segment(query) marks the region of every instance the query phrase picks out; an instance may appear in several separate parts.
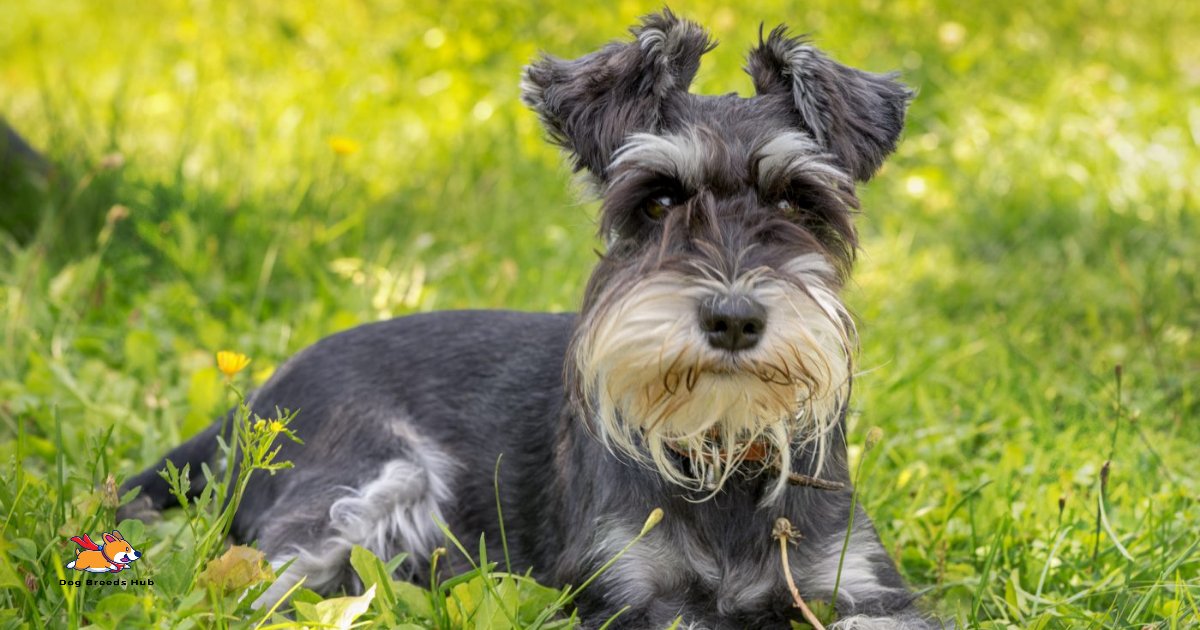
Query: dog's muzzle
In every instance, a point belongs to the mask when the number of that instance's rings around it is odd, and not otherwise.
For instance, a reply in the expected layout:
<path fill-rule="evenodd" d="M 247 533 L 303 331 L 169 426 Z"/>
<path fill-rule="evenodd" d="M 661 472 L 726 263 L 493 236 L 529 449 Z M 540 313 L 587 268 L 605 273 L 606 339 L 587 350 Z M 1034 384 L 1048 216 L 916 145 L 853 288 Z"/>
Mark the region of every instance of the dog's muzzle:
<path fill-rule="evenodd" d="M 598 308 L 583 315 L 575 357 L 585 405 L 600 437 L 608 446 L 654 466 L 669 481 L 695 489 L 717 490 L 745 462 L 761 462 L 757 469 L 779 470 L 782 478 L 773 497 L 783 490 L 794 448 L 815 444 L 819 460 L 829 428 L 836 423 L 848 393 L 852 326 L 843 306 L 827 282 L 833 270 L 816 254 L 797 257 L 784 270 L 747 272 L 733 282 L 711 277 L 697 278 L 667 271 L 649 275 L 620 293 L 603 294 Z"/>

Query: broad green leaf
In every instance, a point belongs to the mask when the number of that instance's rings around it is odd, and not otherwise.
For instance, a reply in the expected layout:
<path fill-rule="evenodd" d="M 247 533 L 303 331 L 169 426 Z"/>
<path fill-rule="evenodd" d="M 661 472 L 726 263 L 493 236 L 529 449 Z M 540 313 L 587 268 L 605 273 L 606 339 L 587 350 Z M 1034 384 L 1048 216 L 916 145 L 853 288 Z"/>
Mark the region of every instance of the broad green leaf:
<path fill-rule="evenodd" d="M 314 604 L 319 602 L 324 599 L 321 595 L 310 589 L 300 587 L 294 591 L 291 597 L 291 602 L 306 602 Z"/>
<path fill-rule="evenodd" d="M 451 588 L 447 598 L 447 607 L 452 623 L 456 626 L 464 626 L 469 622 L 473 620 L 483 598 L 483 588 L 480 575 L 476 575 L 471 579 L 457 584 Z"/>
<path fill-rule="evenodd" d="M 517 613 L 520 619 L 525 621 L 534 619 L 547 608 L 556 604 L 561 594 L 558 590 L 544 586 L 531 579 L 522 578 L 516 582 L 519 586 L 519 606 Z"/>
<path fill-rule="evenodd" d="M 379 611 L 382 621 L 389 623 L 394 621 L 394 610 L 396 602 L 396 596 L 392 586 L 392 581 L 380 559 L 365 548 L 356 545 L 351 549 L 350 562 L 363 584 L 364 588 L 378 587 L 378 597 L 374 603 L 374 607 Z"/>
<path fill-rule="evenodd" d="M 237 592 L 259 583 L 272 579 L 275 575 L 266 562 L 263 552 L 253 548 L 240 545 L 233 545 L 223 555 L 210 561 L 198 577 L 198 585 L 211 586 L 225 593 Z"/>
<path fill-rule="evenodd" d="M 38 557 L 38 550 L 37 545 L 34 541 L 27 538 L 17 538 L 12 540 L 13 545 L 8 552 L 16 558 L 23 560 L 32 564 L 36 564 Z"/>
<path fill-rule="evenodd" d="M 316 618 L 311 620 L 342 630 L 350 628 L 354 621 L 368 610 L 377 590 L 372 586 L 365 591 L 361 596 L 351 596 L 327 599 L 314 605 Z"/>
<path fill-rule="evenodd" d="M 293 601 L 292 604 L 297 614 L 298 619 L 305 621 L 319 621 L 319 614 L 316 608 L 316 603 L 304 601 Z"/>
<path fill-rule="evenodd" d="M 123 537 L 133 545 L 137 550 L 142 551 L 150 544 L 145 538 L 145 526 L 142 521 L 134 519 L 127 519 L 117 524 L 117 529 L 121 532 Z"/>
<path fill-rule="evenodd" d="M 7 587 L 25 588 L 23 581 L 17 573 L 14 564 L 6 560 L 0 563 L 0 588 Z"/>
<path fill-rule="evenodd" d="M 477 609 L 475 617 L 475 629 L 480 630 L 506 630 L 513 627 L 511 619 L 518 606 L 518 587 L 511 578 L 504 578 L 492 584 L 492 588 L 488 588 L 488 582 L 492 577 L 481 577 L 479 583 L 482 588 L 480 604 Z"/>
<path fill-rule="evenodd" d="M 138 615 L 142 609 L 138 602 L 138 596 L 128 592 L 118 592 L 105 597 L 95 604 L 89 615 L 102 626 L 117 627 L 129 621 L 126 617 Z"/>
<path fill-rule="evenodd" d="M 397 607 L 411 616 L 426 619 L 433 617 L 433 609 L 430 599 L 430 592 L 412 583 L 401 581 L 393 581 L 392 586 L 396 597 Z"/>

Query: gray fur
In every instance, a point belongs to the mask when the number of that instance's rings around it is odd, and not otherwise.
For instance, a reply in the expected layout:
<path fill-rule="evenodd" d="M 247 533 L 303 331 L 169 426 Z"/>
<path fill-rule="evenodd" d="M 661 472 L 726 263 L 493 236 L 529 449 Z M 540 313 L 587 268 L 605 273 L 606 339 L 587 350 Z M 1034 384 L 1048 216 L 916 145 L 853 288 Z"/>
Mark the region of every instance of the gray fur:
<path fill-rule="evenodd" d="M 660 14 L 647 16 L 631 32 L 636 39 L 628 43 L 612 43 L 600 50 L 575 60 L 564 60 L 545 55 L 527 67 L 522 80 L 522 100 L 538 113 L 553 142 L 573 152 L 576 171 L 585 167 L 602 179 L 612 154 L 632 132 L 659 130 L 673 102 L 685 94 L 699 66 L 700 57 L 714 46 L 705 30 L 694 23 L 681 20 L 667 10 Z"/>
<path fill-rule="evenodd" d="M 51 172 L 51 166 L 47 159 L 38 151 L 34 148 L 2 118 L 0 118 L 0 176 L 10 177 L 8 170 L 16 168 L 21 168 L 45 176 Z"/>
<path fill-rule="evenodd" d="M 789 37 L 786 27 L 779 26 L 748 55 L 747 67 L 759 95 L 790 95 L 806 129 L 829 151 L 839 157 L 846 169 L 862 182 L 869 179 L 895 147 L 904 124 L 905 112 L 914 92 L 897 82 L 895 74 L 877 74 L 854 69 L 837 63 L 799 37 Z"/>
<path fill-rule="evenodd" d="M 760 94 L 750 99 L 691 95 L 687 88 L 711 42 L 703 29 L 666 11 L 642 19 L 631 42 L 615 43 L 573 61 L 544 56 L 526 69 L 522 95 L 577 166 L 591 173 L 604 197 L 599 228 L 610 244 L 592 274 L 579 315 L 468 311 L 422 314 L 364 326 L 323 339 L 290 360 L 250 399 L 254 412 L 266 417 L 278 408 L 301 410 L 292 427 L 305 443 L 283 442 L 278 456 L 296 468 L 252 479 L 233 523 L 234 540 L 257 543 L 277 566 L 293 563 L 263 600 L 277 599 L 302 577 L 322 592 L 359 589 L 347 560 L 350 545 L 363 545 L 383 557 L 411 553 L 397 576 L 427 584 L 431 549 L 446 543 L 435 523 L 444 522 L 475 555 L 481 534 L 490 559 L 503 555 L 492 471 L 501 459 L 498 490 L 513 568 L 552 586 L 579 585 L 632 539 L 655 507 L 665 513 L 662 523 L 575 601 L 585 628 L 597 628 L 628 606 L 611 628 L 660 629 L 681 618 L 683 628 L 784 630 L 797 619 L 772 531 L 776 518 L 787 517 L 801 535 L 790 553 L 790 571 L 804 597 L 831 599 L 852 504 L 844 433 L 853 327 L 838 296 L 855 258 L 855 179 L 866 180 L 896 144 L 910 92 L 888 77 L 844 68 L 777 28 L 751 55 L 749 68 Z M 841 571 L 836 628 L 936 628 L 918 607 L 860 507 Z M 730 297 L 762 308 L 757 346 L 732 349 L 712 341 L 716 328 L 695 329 L 700 307 Z M 659 385 L 673 422 L 712 416 L 689 437 L 693 450 L 668 450 L 621 399 Z M 751 438 L 735 431 L 713 439 L 711 430 L 730 429 L 753 431 L 761 419 L 770 437 L 767 459 L 731 461 L 716 478 L 691 486 L 663 473 L 662 464 L 687 475 L 712 470 L 705 454 Z M 124 483 L 143 491 L 120 515 L 145 515 L 171 506 L 175 500 L 158 474 L 161 462 Z M 222 421 L 165 456 L 177 465 L 192 464 L 192 493 L 201 490 L 200 463 L 213 461 Z M 781 484 L 778 468 L 843 484 L 835 491 Z M 716 391 L 736 402 L 717 414 L 689 405 Z M 646 349 L 675 353 L 677 361 L 622 363 Z M 439 564 L 443 579 L 470 566 L 453 553 Z M 617 447 L 609 439 L 614 426 L 642 427 Z M 621 384 L 616 392 L 588 385 L 599 373 Z M 785 412 L 766 411 L 759 390 Z"/>

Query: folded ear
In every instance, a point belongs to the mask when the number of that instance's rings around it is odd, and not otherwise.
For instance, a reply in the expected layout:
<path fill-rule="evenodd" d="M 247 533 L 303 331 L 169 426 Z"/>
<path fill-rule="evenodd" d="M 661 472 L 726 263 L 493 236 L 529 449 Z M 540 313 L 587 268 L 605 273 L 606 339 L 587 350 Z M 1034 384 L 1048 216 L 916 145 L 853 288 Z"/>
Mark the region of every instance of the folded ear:
<path fill-rule="evenodd" d="M 789 94 L 804 126 L 820 145 L 837 157 L 851 174 L 860 181 L 867 181 L 894 149 L 903 125 L 908 104 L 915 93 L 896 80 L 896 74 L 875 74 L 844 66 L 830 59 L 800 37 L 790 37 L 785 26 L 773 29 L 765 41 L 760 34 L 760 44 L 749 53 L 746 70 L 751 76 L 758 94 Z"/>
<path fill-rule="evenodd" d="M 544 55 L 526 67 L 521 86 L 523 102 L 538 114 L 552 141 L 571 152 L 575 170 L 586 168 L 602 181 L 606 178 L 606 169 L 615 150 L 633 133 L 657 131 L 661 124 L 664 106 L 672 99 L 685 94 L 699 66 L 700 57 L 715 46 L 704 29 L 695 23 L 677 18 L 669 9 L 659 13 L 646 16 L 631 31 L 635 38 L 632 42 L 614 42 L 597 51 L 573 60 L 564 60 Z"/>
<path fill-rule="evenodd" d="M 117 539 L 112 535 L 108 533 L 104 533 L 106 534 L 103 534 L 103 539 L 106 544 L 109 543 L 115 542 Z"/>
<path fill-rule="evenodd" d="M 113 537 L 117 540 L 124 540 L 123 536 L 121 535 L 119 531 L 114 529 L 111 533 Z"/>

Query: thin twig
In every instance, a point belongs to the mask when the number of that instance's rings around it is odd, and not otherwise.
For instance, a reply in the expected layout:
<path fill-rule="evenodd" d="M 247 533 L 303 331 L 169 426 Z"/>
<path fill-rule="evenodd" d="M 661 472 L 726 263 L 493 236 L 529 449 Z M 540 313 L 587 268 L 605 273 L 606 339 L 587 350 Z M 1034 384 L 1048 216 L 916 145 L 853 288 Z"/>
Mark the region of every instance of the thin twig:
<path fill-rule="evenodd" d="M 810 487 L 822 490 L 837 491 L 845 489 L 845 484 L 840 482 L 825 480 L 815 477 L 798 473 L 790 473 L 788 476 L 788 484 L 796 486 Z"/>
<path fill-rule="evenodd" d="M 787 585 L 792 596 L 795 607 L 799 609 L 807 622 L 816 630 L 826 630 L 823 625 L 803 600 L 794 582 L 788 559 L 787 545 L 794 539 L 799 537 L 799 533 L 795 531 L 787 518 L 782 517 L 777 519 L 771 535 L 779 541 L 783 571 Z"/>
<path fill-rule="evenodd" d="M 1096 563 L 1102 530 L 1107 526 L 1104 510 L 1104 505 L 1112 460 L 1115 455 L 1115 450 L 1121 425 L 1122 406 L 1122 382 L 1123 368 L 1121 364 L 1117 364 L 1114 369 L 1116 385 L 1116 414 L 1108 457 L 1103 464 L 1100 473 L 1100 489 L 1097 502 L 1095 541 L 1092 556 L 1092 563 Z M 1120 549 L 1120 543 L 1113 537 L 1114 541 Z"/>

